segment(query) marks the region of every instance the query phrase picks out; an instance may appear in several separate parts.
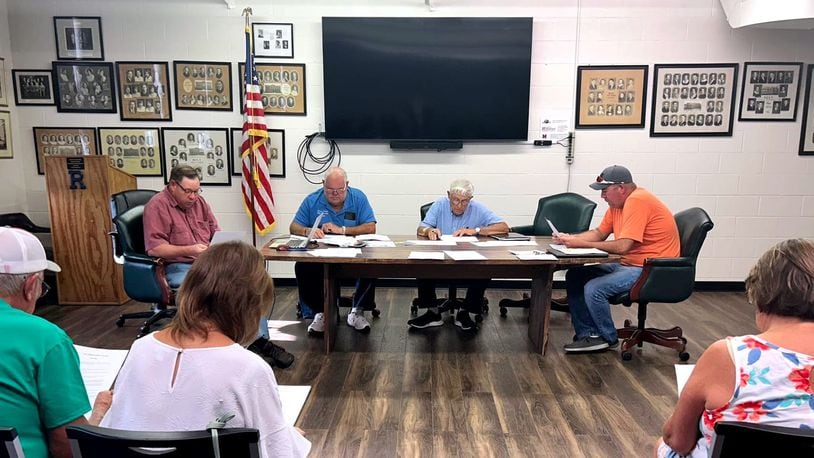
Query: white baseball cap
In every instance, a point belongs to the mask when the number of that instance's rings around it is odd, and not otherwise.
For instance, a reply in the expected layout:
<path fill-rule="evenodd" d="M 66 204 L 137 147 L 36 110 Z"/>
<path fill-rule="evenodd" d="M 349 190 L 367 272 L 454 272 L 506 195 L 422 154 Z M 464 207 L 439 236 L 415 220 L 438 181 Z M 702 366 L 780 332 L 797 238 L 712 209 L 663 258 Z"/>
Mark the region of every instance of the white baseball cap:
<path fill-rule="evenodd" d="M 25 274 L 39 272 L 45 270 L 60 272 L 61 268 L 54 262 L 47 260 L 44 248 L 38 238 L 26 231 L 9 227 L 0 227 L 0 274 Z"/>

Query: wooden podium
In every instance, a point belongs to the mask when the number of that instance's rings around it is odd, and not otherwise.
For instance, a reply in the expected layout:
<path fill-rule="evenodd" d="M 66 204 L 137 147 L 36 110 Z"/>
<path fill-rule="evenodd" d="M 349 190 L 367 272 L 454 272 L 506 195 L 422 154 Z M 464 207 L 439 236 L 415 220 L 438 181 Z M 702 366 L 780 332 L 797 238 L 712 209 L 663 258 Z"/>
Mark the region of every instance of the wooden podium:
<path fill-rule="evenodd" d="M 59 264 L 62 270 L 57 276 L 59 304 L 122 304 L 129 300 L 123 289 L 122 266 L 114 262 L 112 242 L 108 234 L 112 229 L 110 198 L 112 194 L 126 190 L 136 189 L 136 178 L 109 165 L 107 156 L 47 156 L 45 160 L 45 174 L 55 261 Z"/>

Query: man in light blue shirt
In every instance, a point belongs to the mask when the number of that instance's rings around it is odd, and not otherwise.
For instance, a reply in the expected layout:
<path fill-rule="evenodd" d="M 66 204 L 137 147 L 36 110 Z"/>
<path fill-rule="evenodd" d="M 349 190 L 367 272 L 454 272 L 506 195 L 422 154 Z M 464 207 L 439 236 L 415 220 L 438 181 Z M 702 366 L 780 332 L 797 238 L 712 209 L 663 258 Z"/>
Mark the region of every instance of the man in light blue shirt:
<path fill-rule="evenodd" d="M 324 238 L 326 234 L 332 234 L 353 236 L 376 233 L 376 221 L 374 212 L 366 196 L 361 190 L 350 187 L 346 172 L 342 168 L 332 167 L 326 173 L 322 187 L 308 195 L 301 204 L 290 226 L 291 234 L 307 236 L 318 215 L 323 214 L 320 227 L 315 230 L 314 239 Z M 309 334 L 321 335 L 324 331 L 324 313 L 314 313 L 314 308 L 321 310 L 324 298 L 322 274 L 323 268 L 322 263 L 295 263 L 295 274 L 298 286 L 300 310 L 304 319 L 314 318 L 308 329 Z M 374 279 L 358 279 L 353 301 L 352 309 L 347 318 L 348 325 L 361 332 L 370 331 L 370 325 L 364 316 L 364 310 L 373 308 L 375 298 Z"/>
<path fill-rule="evenodd" d="M 417 235 L 434 240 L 439 239 L 441 235 L 465 236 L 476 236 L 509 233 L 509 225 L 481 203 L 473 200 L 474 186 L 467 180 L 459 179 L 452 182 L 446 196 L 438 199 L 431 206 L 417 230 Z M 454 324 L 464 331 L 476 331 L 477 327 L 473 319 L 475 315 L 480 313 L 483 298 L 489 279 L 474 279 L 462 282 L 467 289 L 463 307 L 456 315 Z M 427 307 L 428 311 L 424 314 L 408 321 L 408 326 L 419 329 L 444 325 L 437 307 L 435 290 L 437 281 L 432 279 L 418 279 L 418 299 L 420 306 Z"/>

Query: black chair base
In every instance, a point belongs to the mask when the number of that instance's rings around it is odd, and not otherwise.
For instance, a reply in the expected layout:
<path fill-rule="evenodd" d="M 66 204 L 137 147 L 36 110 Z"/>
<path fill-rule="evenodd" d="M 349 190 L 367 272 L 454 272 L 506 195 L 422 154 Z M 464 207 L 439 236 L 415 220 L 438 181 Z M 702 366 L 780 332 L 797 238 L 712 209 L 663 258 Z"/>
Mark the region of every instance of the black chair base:
<path fill-rule="evenodd" d="M 417 316 L 419 309 L 423 308 L 425 309 L 433 306 L 437 307 L 439 313 L 449 312 L 454 314 L 463 307 L 463 300 L 455 298 L 437 298 L 434 305 L 421 304 L 417 298 L 414 298 L 411 306 L 411 316 Z M 479 323 L 483 321 L 483 315 L 488 314 L 489 310 L 488 299 L 483 298 L 481 304 L 481 312 L 475 315 L 475 321 Z"/>
<path fill-rule="evenodd" d="M 123 327 L 127 319 L 142 319 L 146 318 L 146 320 L 139 329 L 137 336 L 137 338 L 142 337 L 150 332 L 152 326 L 162 319 L 175 317 L 177 308 L 159 308 L 157 307 L 150 311 L 128 313 L 120 315 L 116 322 L 116 327 Z"/>
<path fill-rule="evenodd" d="M 502 299 L 499 303 L 500 309 L 500 317 L 507 317 L 508 308 L 524 308 L 528 309 L 530 306 L 530 298 L 528 293 L 523 293 L 523 298 L 518 300 L 508 299 Z M 570 313 L 570 308 L 567 303 L 563 304 L 552 299 L 551 304 L 551 310 L 566 313 Z"/>
<path fill-rule="evenodd" d="M 625 320 L 623 328 L 617 330 L 618 338 L 622 339 L 621 348 L 621 355 L 623 360 L 628 361 L 632 359 L 632 354 L 631 349 L 636 346 L 642 347 L 644 342 L 673 349 L 678 352 L 679 360 L 683 362 L 689 360 L 690 355 L 686 351 L 687 339 L 683 337 L 683 329 L 677 326 L 670 329 L 644 328 L 633 326 L 631 320 Z"/>

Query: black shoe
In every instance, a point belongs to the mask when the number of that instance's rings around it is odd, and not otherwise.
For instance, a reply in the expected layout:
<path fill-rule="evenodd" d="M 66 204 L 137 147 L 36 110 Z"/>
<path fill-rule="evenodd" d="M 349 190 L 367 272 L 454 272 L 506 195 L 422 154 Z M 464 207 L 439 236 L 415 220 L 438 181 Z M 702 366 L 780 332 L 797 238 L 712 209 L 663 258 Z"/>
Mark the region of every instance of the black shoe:
<path fill-rule="evenodd" d="M 270 365 L 279 367 L 284 369 L 289 367 L 294 361 L 295 357 L 284 349 L 270 341 L 264 337 L 259 337 L 256 341 L 249 345 L 248 349 L 264 358 Z"/>
<path fill-rule="evenodd" d="M 430 327 L 435 327 L 443 325 L 443 319 L 440 313 L 429 310 L 421 316 L 408 320 L 407 325 L 412 328 L 422 329 Z"/>
<path fill-rule="evenodd" d="M 474 321 L 470 317 L 470 313 L 464 310 L 460 310 L 456 315 L 454 323 L 457 326 L 463 331 L 472 331 L 477 330 L 477 326 Z"/>

